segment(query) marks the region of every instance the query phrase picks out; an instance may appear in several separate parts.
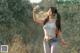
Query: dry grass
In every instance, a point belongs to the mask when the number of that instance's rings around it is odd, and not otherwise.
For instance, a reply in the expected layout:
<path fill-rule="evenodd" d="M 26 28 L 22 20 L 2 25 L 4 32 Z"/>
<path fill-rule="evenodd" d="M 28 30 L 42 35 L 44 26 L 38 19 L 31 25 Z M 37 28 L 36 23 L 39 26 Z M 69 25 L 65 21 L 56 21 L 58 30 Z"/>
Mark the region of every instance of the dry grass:
<path fill-rule="evenodd" d="M 22 38 L 18 35 L 14 35 L 16 36 L 12 38 L 14 39 L 12 39 L 10 44 L 9 45 L 9 53 L 28 53 L 25 45 L 22 40 Z"/>

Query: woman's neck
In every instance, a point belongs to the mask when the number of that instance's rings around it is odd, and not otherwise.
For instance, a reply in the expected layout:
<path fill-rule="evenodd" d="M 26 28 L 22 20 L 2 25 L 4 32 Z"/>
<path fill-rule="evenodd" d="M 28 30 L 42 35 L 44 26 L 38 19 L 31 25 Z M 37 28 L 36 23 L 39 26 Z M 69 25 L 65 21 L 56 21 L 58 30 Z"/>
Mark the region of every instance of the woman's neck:
<path fill-rule="evenodd" d="M 49 16 L 49 20 L 56 19 L 54 17 L 56 16 Z"/>

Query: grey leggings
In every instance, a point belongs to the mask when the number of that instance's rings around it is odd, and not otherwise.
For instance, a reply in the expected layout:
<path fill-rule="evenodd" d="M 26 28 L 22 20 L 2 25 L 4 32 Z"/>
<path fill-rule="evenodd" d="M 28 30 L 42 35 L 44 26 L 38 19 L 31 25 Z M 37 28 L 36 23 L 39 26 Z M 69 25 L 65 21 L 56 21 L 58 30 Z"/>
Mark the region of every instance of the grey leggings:
<path fill-rule="evenodd" d="M 57 42 L 53 42 L 50 47 L 47 41 L 43 41 L 44 53 L 59 53 L 57 48 L 56 45 L 57 47 Z"/>

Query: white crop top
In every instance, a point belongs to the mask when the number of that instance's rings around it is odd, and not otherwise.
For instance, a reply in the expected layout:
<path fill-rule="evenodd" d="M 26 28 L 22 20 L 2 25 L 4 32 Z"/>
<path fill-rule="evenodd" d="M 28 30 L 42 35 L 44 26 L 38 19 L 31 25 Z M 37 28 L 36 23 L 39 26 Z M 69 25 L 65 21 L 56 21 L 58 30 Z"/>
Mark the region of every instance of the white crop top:
<path fill-rule="evenodd" d="M 55 24 L 56 20 L 52 20 L 48 22 L 43 26 L 43 29 L 45 34 L 45 38 L 47 36 L 51 37 L 55 37 L 57 35 L 55 34 L 56 28 L 56 22 Z"/>

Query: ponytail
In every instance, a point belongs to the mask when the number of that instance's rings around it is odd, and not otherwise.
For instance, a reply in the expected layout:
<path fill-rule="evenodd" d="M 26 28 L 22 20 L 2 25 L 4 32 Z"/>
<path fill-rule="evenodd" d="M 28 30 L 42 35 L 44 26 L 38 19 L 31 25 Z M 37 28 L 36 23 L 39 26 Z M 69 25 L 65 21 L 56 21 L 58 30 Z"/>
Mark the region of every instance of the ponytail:
<path fill-rule="evenodd" d="M 58 31 L 61 31 L 61 17 L 59 13 L 57 11 L 56 15 L 57 13 L 56 25 Z M 57 37 L 58 37 L 57 33 L 56 36 Z"/>
<path fill-rule="evenodd" d="M 43 24 L 45 25 L 49 20 L 49 16 L 48 15 Z"/>

